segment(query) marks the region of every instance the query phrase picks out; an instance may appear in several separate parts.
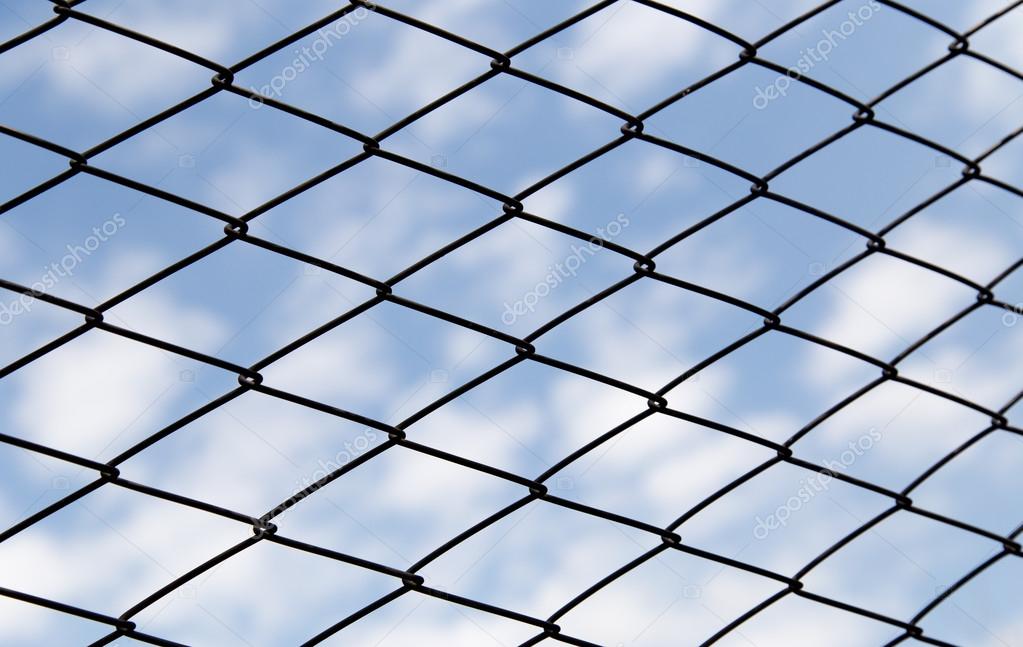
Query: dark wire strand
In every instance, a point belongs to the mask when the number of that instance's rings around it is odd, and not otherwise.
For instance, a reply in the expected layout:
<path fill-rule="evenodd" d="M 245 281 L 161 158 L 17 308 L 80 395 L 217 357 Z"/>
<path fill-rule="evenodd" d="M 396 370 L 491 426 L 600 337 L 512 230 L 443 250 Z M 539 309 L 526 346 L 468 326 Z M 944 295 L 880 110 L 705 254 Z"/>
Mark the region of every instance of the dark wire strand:
<path fill-rule="evenodd" d="M 0 369 L 0 379 L 95 329 L 237 374 L 239 386 L 195 410 L 104 463 L 2 433 L 0 442 L 96 471 L 99 478 L 0 533 L 0 543 L 108 484 L 253 526 L 253 536 L 207 560 L 148 595 L 118 618 L 1 587 L 0 595 L 114 627 L 94 645 L 108 644 L 122 636 L 161 646 L 179 644 L 139 631 L 129 619 L 178 587 L 262 540 L 400 579 L 402 586 L 313 636 L 306 644 L 315 645 L 409 592 L 431 596 L 539 628 L 541 632 L 523 644 L 532 645 L 547 639 L 578 645 L 594 644 L 562 632 L 555 622 L 607 586 L 669 548 L 779 582 L 786 586 L 722 628 L 703 644 L 712 644 L 789 594 L 903 629 L 893 645 L 912 638 L 932 645 L 950 644 L 924 634 L 918 623 L 962 587 L 1007 556 L 1022 556 L 1018 539 L 1023 525 L 1007 536 L 915 505 L 908 494 L 990 433 L 1023 434 L 1006 419 L 1006 413 L 1023 395 L 1023 390 L 997 411 L 962 397 L 898 374 L 898 363 L 983 306 L 1015 310 L 993 294 L 995 286 L 1023 266 L 1021 258 L 984 286 L 945 267 L 887 247 L 885 234 L 969 181 L 981 181 L 1021 198 L 1023 190 L 981 172 L 980 163 L 1023 133 L 1019 128 L 973 159 L 937 142 L 874 118 L 874 106 L 963 54 L 1023 81 L 1023 74 L 1000 61 L 969 49 L 969 38 L 1023 3 L 1016 1 L 963 33 L 894 0 L 878 0 L 953 39 L 949 53 L 917 70 L 865 103 L 803 74 L 794 79 L 856 109 L 852 123 L 761 176 L 696 149 L 643 132 L 643 120 L 750 63 L 784 74 L 786 68 L 758 56 L 757 50 L 840 2 L 824 2 L 752 43 L 716 25 L 655 0 L 605 0 L 591 6 L 503 53 L 411 16 L 364 0 L 356 0 L 229 67 L 75 8 L 85 0 L 53 1 L 56 17 L 0 44 L 0 55 L 72 19 L 162 51 L 214 72 L 211 87 L 82 152 L 0 124 L 0 133 L 66 158 L 72 167 L 0 205 L 1 215 L 83 172 L 225 222 L 225 236 L 92 308 L 1 279 L 0 287 L 82 315 L 86 323 Z M 178 430 L 250 391 L 284 400 L 387 432 L 389 439 L 257 517 L 121 478 L 117 466 Z M 104 312 L 237 240 L 318 267 L 376 289 L 377 295 L 247 367 L 106 322 Z M 363 143 L 363 151 L 244 214 L 235 216 L 90 164 L 89 159 L 225 90 Z M 235 86 L 234 75 L 360 7 L 489 58 L 490 69 L 372 136 L 284 102 Z M 250 220 L 373 156 L 430 175 L 499 202 L 503 211 L 490 221 L 383 281 L 247 233 Z M 393 425 L 265 385 L 259 370 L 385 301 L 507 343 L 515 355 Z M 523 486 L 526 495 L 461 532 L 404 570 L 281 536 L 271 520 L 326 485 L 396 446 Z M 441 107 L 503 73 L 622 119 L 621 135 L 511 196 L 382 148 L 384 140 Z M 632 273 L 520 338 L 394 293 L 397 283 L 512 219 L 520 219 L 590 243 L 635 262 Z M 428 586 L 417 571 L 493 524 L 539 501 L 653 534 L 663 542 L 599 580 L 544 620 Z M 408 439 L 406 430 L 419 420 L 523 361 L 534 361 L 646 399 L 647 407 L 566 457 L 533 479 Z M 751 183 L 751 193 L 643 254 L 526 211 L 521 200 L 633 139 L 697 159 Z M 741 48 L 739 60 L 634 115 L 581 92 L 512 66 L 513 57 L 598 13 L 623 2 L 635 2 L 706 31 Z M 664 528 L 551 494 L 543 483 L 573 462 L 647 418 L 660 413 L 765 447 L 776 455 L 733 480 Z M 723 302 L 762 318 L 764 324 L 712 354 L 655 392 L 538 352 L 533 342 L 576 315 L 645 278 Z M 893 505 L 824 551 L 791 577 L 685 544 L 675 531 L 692 517 L 743 484 L 781 463 L 835 478 L 893 500 Z M 784 334 L 837 351 L 881 369 L 881 376 L 838 402 L 781 444 L 669 407 L 668 393 L 705 368 L 768 333 Z M 868 248 L 812 283 L 772 310 L 655 270 L 655 256 L 760 198 L 776 201 L 864 237 Z M 900 492 L 845 474 L 837 474 L 795 456 L 791 447 L 813 429 L 861 397 L 890 380 L 988 415 L 992 424 L 937 461 Z M 907 621 L 805 590 L 800 578 L 857 538 L 898 511 L 915 514 L 998 543 L 1002 550 L 967 573 Z M 940 275 L 977 292 L 977 299 L 887 361 L 781 323 L 781 314 L 811 293 L 874 254 L 882 254 Z M 847 220 L 768 190 L 770 180 L 858 129 L 872 126 L 963 163 L 963 177 L 873 233 Z"/>

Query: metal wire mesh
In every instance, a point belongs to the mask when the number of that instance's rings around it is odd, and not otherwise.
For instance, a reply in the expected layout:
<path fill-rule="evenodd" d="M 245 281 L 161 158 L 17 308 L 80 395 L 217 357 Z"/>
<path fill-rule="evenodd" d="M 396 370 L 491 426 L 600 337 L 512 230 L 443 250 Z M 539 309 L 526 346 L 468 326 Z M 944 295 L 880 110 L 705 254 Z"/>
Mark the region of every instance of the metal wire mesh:
<path fill-rule="evenodd" d="M 0 287 L 80 314 L 83 324 L 0 369 L 1 379 L 86 333 L 116 335 L 237 374 L 239 385 L 103 463 L 3 433 L 0 442 L 93 470 L 95 480 L 0 533 L 1 543 L 102 487 L 120 487 L 252 526 L 252 536 L 173 580 L 116 617 L 3 587 L 4 596 L 107 625 L 111 631 L 94 645 L 108 644 L 122 636 L 159 646 L 179 643 L 141 631 L 131 619 L 178 587 L 260 542 L 270 542 L 394 577 L 394 591 L 314 634 L 305 644 L 318 644 L 403 595 L 431 596 L 535 627 L 536 633 L 525 645 L 551 640 L 578 645 L 594 644 L 566 633 L 557 624 L 562 617 L 612 582 L 666 551 L 678 551 L 783 584 L 784 588 L 726 624 L 702 644 L 714 643 L 783 598 L 795 596 L 888 625 L 902 631 L 889 645 L 911 640 L 936 645 L 951 644 L 923 632 L 921 621 L 963 586 L 1004 559 L 1021 557 L 1020 526 L 1005 536 L 915 505 L 911 494 L 973 444 L 992 434 L 1023 434 L 1006 416 L 1023 391 L 996 410 L 899 374 L 900 363 L 943 332 L 981 308 L 1014 309 L 994 293 L 1000 283 L 1023 264 L 1023 257 L 985 285 L 887 246 L 885 236 L 930 205 L 967 183 L 987 183 L 1023 199 L 1023 190 L 982 173 L 981 163 L 1023 132 L 1020 128 L 974 158 L 879 119 L 874 106 L 957 58 L 969 57 L 1023 80 L 1023 73 L 970 48 L 970 38 L 1023 3 L 1018 0 L 962 33 L 896 1 L 879 2 L 949 37 L 948 52 L 864 103 L 803 74 L 792 79 L 848 104 L 853 112 L 850 124 L 760 176 L 709 155 L 644 131 L 644 121 L 742 67 L 755 65 L 785 75 L 788 69 L 757 54 L 761 48 L 840 1 L 825 2 L 754 42 L 656 0 L 604 0 L 502 53 L 368 0 L 357 0 L 232 65 L 224 65 L 77 9 L 85 0 L 54 1 L 55 17 L 0 45 L 0 55 L 68 21 L 80 21 L 208 68 L 213 74 L 210 87 L 84 151 L 76 151 L 34 135 L 0 125 L 1 133 L 67 158 L 71 167 L 0 206 L 3 214 L 82 173 L 179 205 L 224 223 L 224 237 L 98 305 L 79 304 L 3 279 Z M 226 246 L 248 244 L 312 265 L 376 289 L 375 296 L 247 367 L 114 325 L 103 316 L 110 309 Z M 122 478 L 118 465 L 250 390 L 284 400 L 384 432 L 388 439 L 259 516 L 235 511 Z M 237 217 L 104 169 L 90 162 L 96 156 L 221 92 L 233 93 L 361 142 L 364 151 Z M 235 84 L 236 74 L 353 11 L 368 10 L 491 59 L 491 69 L 372 136 Z M 385 280 L 372 277 L 253 235 L 248 224 L 274 207 L 375 156 L 500 201 L 504 212 Z M 514 357 L 475 377 L 394 426 L 265 384 L 259 371 L 335 328 L 385 302 L 404 307 L 503 342 L 515 349 Z M 273 520 L 327 484 L 396 447 L 428 455 L 522 486 L 522 497 L 461 532 L 404 570 L 294 539 L 281 534 Z M 500 75 L 510 75 L 606 112 L 624 122 L 608 142 L 511 196 L 388 150 L 386 140 L 430 113 Z M 520 219 L 599 246 L 633 260 L 635 272 L 520 338 L 401 296 L 402 281 L 505 222 Z M 410 430 L 420 419 L 522 362 L 536 362 L 647 398 L 649 406 L 533 477 L 513 473 L 417 442 Z M 535 617 L 435 588 L 418 573 L 431 562 L 528 504 L 536 501 L 622 524 L 660 538 L 663 542 L 614 570 L 546 617 Z M 750 193 L 644 253 L 525 211 L 523 199 L 633 139 L 693 158 L 751 182 Z M 636 2 L 660 12 L 666 21 L 685 21 L 736 46 L 736 61 L 633 116 L 600 100 L 515 67 L 516 56 L 615 3 Z M 536 352 L 535 341 L 562 323 L 639 280 L 654 281 L 709 297 L 764 318 L 761 326 L 713 353 L 654 392 Z M 777 455 L 735 479 L 663 528 L 552 494 L 545 483 L 559 471 L 653 415 L 680 419 L 769 448 Z M 687 521 L 757 475 L 782 463 L 827 476 L 890 498 L 891 505 L 791 574 L 775 572 L 686 544 L 680 530 Z M 773 311 L 657 271 L 656 257 L 695 233 L 754 201 L 775 201 L 861 236 L 866 249 L 812 282 Z M 836 351 L 876 367 L 880 376 L 824 411 L 781 444 L 671 407 L 665 394 L 721 359 L 767 333 L 786 335 Z M 794 445 L 825 421 L 881 385 L 890 382 L 906 385 L 985 415 L 991 422 L 897 491 L 803 460 Z M 921 516 L 994 542 L 1001 550 L 965 574 L 909 618 L 897 618 L 819 594 L 803 586 L 804 576 L 883 520 L 897 514 Z M 842 273 L 877 254 L 938 273 L 976 291 L 976 300 L 889 359 L 877 358 L 785 324 L 784 312 Z M 818 209 L 772 191 L 769 183 L 801 161 L 859 129 L 877 128 L 919 144 L 963 164 L 962 177 L 874 232 Z"/>

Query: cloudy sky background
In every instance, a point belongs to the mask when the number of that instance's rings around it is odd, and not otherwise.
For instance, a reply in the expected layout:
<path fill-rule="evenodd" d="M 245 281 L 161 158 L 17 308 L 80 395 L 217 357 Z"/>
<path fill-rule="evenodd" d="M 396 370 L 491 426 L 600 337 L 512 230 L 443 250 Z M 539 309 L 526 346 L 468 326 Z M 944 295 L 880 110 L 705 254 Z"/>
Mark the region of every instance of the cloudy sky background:
<path fill-rule="evenodd" d="M 108 485 L 0 544 L 0 585 L 116 616 L 173 579 L 252 534 L 247 525 Z M 104 462 L 237 385 L 235 374 L 95 329 L 0 380 L 2 432 Z M 106 312 L 113 324 L 246 366 L 373 296 L 368 286 L 251 245 L 235 242 Z M 89 164 L 239 216 L 362 150 L 360 142 L 233 94 L 222 92 L 95 157 Z M 250 391 L 120 465 L 123 477 L 256 517 L 333 467 L 387 439 L 385 433 Z M 210 85 L 210 69 L 71 19 L 0 57 L 0 123 L 81 152 Z M 47 292 L 91 307 L 223 236 L 220 220 L 89 175 L 79 174 L 0 218 L 0 277 L 29 286 L 116 216 L 116 231 Z M 499 201 L 376 156 L 257 217 L 250 233 L 382 280 L 502 213 Z M 262 370 L 267 385 L 393 424 L 515 354 L 509 343 L 385 302 Z M 280 534 L 402 569 L 527 491 L 520 485 L 398 447 L 351 471 L 276 519 Z M 398 586 L 398 579 L 262 541 L 151 605 L 134 619 L 145 632 L 189 645 L 298 644 Z M 386 139 L 384 148 L 510 195 L 620 135 L 621 119 L 520 79 L 502 74 Z M 645 397 L 527 360 L 411 425 L 410 439 L 530 478 L 648 406 Z M 421 571 L 429 585 L 543 619 L 611 571 L 661 543 L 658 536 L 537 500 L 469 540 Z M 346 17 L 345 35 L 272 96 L 369 135 L 490 68 L 489 58 L 378 14 Z M 513 58 L 513 64 L 635 114 L 734 60 L 741 47 L 638 3 L 623 0 Z M 633 272 L 631 258 L 600 248 L 521 317 L 505 314 L 585 244 L 540 225 L 513 219 L 401 282 L 395 293 L 519 337 Z M 762 316 L 652 279 L 641 279 L 537 339 L 537 352 L 655 391 L 713 352 L 761 325 Z M 621 222 L 612 241 L 642 254 L 749 192 L 749 181 L 648 142 L 633 140 L 523 200 L 528 212 L 593 234 Z M 546 482 L 556 495 L 663 527 L 740 474 L 775 455 L 772 449 L 658 413 L 566 467 Z M 878 367 L 779 332 L 769 332 L 666 393 L 669 406 L 779 443 L 880 374 Z M 658 271 L 771 309 L 864 248 L 864 237 L 785 205 L 760 198 L 656 256 Z M 783 585 L 669 549 L 595 595 L 558 621 L 566 633 L 601 645 L 698 644 Z M 851 106 L 798 83 L 762 110 L 753 106 L 757 90 L 777 83 L 777 73 L 749 64 L 646 120 L 646 131 L 760 175 L 850 123 Z M 796 455 L 897 491 L 990 423 L 985 414 L 903 384 L 886 381 L 795 444 Z M 686 544 L 788 575 L 890 504 L 889 498 L 834 480 L 763 538 L 755 528 L 806 485 L 810 472 L 783 464 L 771 468 L 690 519 L 678 530 Z M 1000 547 L 998 543 L 914 514 L 899 511 L 805 576 L 806 589 L 905 620 Z M 786 311 L 783 322 L 886 361 L 975 300 L 976 290 L 905 261 L 876 253 Z M 770 189 L 875 232 L 960 176 L 961 163 L 891 133 L 865 126 L 772 180 Z M 338 8 L 336 3 L 271 0 L 152 3 L 87 0 L 81 10 L 229 65 Z M 877 117 L 973 157 L 1023 123 L 1023 81 L 961 56 L 879 105 Z M 1023 249 L 1023 202 L 1009 191 L 971 181 L 887 234 L 888 246 L 985 284 L 1017 260 Z M 1023 386 L 1023 327 L 1010 312 L 984 306 L 900 363 L 901 374 L 998 411 Z M 915 504 L 1005 536 L 1023 521 L 1023 443 L 1001 430 L 985 437 L 913 493 Z M 947 51 L 948 36 L 889 7 L 879 7 L 809 75 L 864 102 Z M 325 642 L 337 645 L 515 645 L 535 635 L 536 628 L 411 592 Z M 1023 563 L 1008 556 L 922 620 L 926 633 L 956 644 L 1023 646 Z M 721 641 L 725 645 L 880 645 L 900 634 L 898 628 L 789 595 Z M 495 49 L 507 49 L 593 3 L 588 1 L 394 2 L 388 5 Z M 0 444 L 0 526 L 8 527 L 96 479 L 92 470 Z M 0 643 L 79 645 L 101 638 L 110 627 L 0 597 Z M 753 41 L 812 7 L 814 1 L 669 2 Z M 37 300 L 0 329 L 3 365 L 81 325 L 82 316 Z M 67 169 L 67 159 L 10 137 L 0 138 L 2 202 Z M 842 2 L 761 49 L 760 56 L 789 67 L 865 3 Z M 1023 69 L 1023 11 L 1015 11 L 971 38 L 971 49 Z M 1 0 L 0 41 L 53 17 L 48 2 Z M 1006 3 L 907 2 L 961 31 Z M 237 74 L 236 84 L 257 90 L 282 73 L 315 34 Z M 1022 186 L 1023 140 L 1016 140 L 983 162 L 984 175 Z M 1023 271 L 994 291 L 1006 303 L 1023 303 Z M 842 453 L 866 437 L 871 446 L 846 465 Z"/>

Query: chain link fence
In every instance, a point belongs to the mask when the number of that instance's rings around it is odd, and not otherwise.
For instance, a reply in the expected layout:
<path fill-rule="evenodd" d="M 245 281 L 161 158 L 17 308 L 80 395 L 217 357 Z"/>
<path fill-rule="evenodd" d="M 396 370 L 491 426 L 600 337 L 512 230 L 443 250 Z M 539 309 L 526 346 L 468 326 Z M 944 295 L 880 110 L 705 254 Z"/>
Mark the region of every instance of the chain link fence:
<path fill-rule="evenodd" d="M 0 125 L 0 133 L 68 159 L 69 168 L 0 205 L 3 214 L 84 173 L 222 221 L 223 237 L 99 304 L 80 304 L 4 279 L 0 287 L 81 315 L 82 324 L 1 368 L 2 379 L 83 335 L 114 335 L 236 374 L 238 385 L 103 463 L 2 432 L 0 442 L 91 470 L 95 479 L 0 533 L 2 543 L 101 488 L 124 488 L 253 527 L 251 537 L 195 566 L 115 617 L 9 588 L 0 588 L 0 595 L 109 626 L 109 633 L 94 645 L 109 644 L 122 637 L 157 645 L 180 644 L 140 629 L 132 619 L 178 588 L 263 541 L 393 577 L 392 592 L 326 627 L 310 627 L 308 645 L 321 643 L 402 596 L 430 596 L 533 627 L 536 634 L 523 645 L 554 641 L 577 645 L 596 644 L 563 631 L 558 621 L 610 584 L 667 551 L 676 551 L 776 582 L 783 588 L 736 618 L 726 618 L 713 636 L 685 638 L 708 645 L 719 641 L 780 600 L 794 596 L 887 625 L 899 632 L 889 645 L 912 641 L 936 645 L 952 644 L 922 631 L 921 622 L 967 583 L 1003 561 L 1021 558 L 1020 527 L 1004 535 L 916 505 L 913 492 L 967 449 L 992 434 L 1023 434 L 1006 416 L 1023 392 L 995 409 L 900 374 L 901 362 L 980 308 L 1017 312 L 996 293 L 1000 284 L 1023 264 L 1023 257 L 985 284 L 888 246 L 885 236 L 931 205 L 964 185 L 985 183 L 1023 199 L 1023 189 L 984 174 L 983 161 L 1023 133 L 1022 127 L 973 158 L 880 118 L 874 107 L 952 61 L 969 57 L 1023 81 L 1023 73 L 972 48 L 970 39 L 1023 3 L 1015 1 L 963 33 L 897 1 L 877 0 L 886 8 L 911 18 L 948 37 L 948 52 L 888 88 L 867 103 L 757 54 L 767 45 L 840 2 L 835 0 L 819 5 L 753 42 L 658 0 L 604 0 L 502 52 L 377 3 L 357 0 L 229 66 L 90 14 L 79 7 L 88 0 L 53 2 L 53 18 L 0 45 L 1 55 L 69 21 L 78 21 L 207 68 L 212 73 L 210 87 L 81 152 L 32 134 Z M 230 245 L 252 245 L 367 285 L 376 295 L 250 365 L 244 366 L 113 324 L 104 316 L 110 309 Z M 345 463 L 262 514 L 232 510 L 123 478 L 117 466 L 249 391 L 259 393 L 378 430 L 388 439 Z M 241 215 L 233 215 L 97 166 L 93 158 L 223 92 L 349 137 L 362 145 L 362 152 Z M 372 135 L 236 84 L 236 74 L 357 11 L 376 14 L 489 59 L 491 69 Z M 249 224 L 267 211 L 375 156 L 499 201 L 504 207 L 492 219 L 388 278 L 373 277 L 254 235 Z M 274 387 L 263 380 L 262 370 L 344 323 L 388 302 L 504 343 L 514 356 L 444 395 L 395 425 Z M 317 490 L 395 448 L 423 454 L 521 486 L 521 498 L 472 525 L 404 569 L 290 538 L 273 522 L 285 511 L 316 495 Z M 503 74 L 588 105 L 621 120 L 621 131 L 608 133 L 607 142 L 512 196 L 389 150 L 388 140 L 425 116 Z M 522 220 L 630 259 L 635 272 L 520 337 L 401 296 L 404 280 L 508 221 Z M 517 474 L 418 442 L 414 423 L 513 367 L 531 361 L 646 398 L 649 405 L 536 476 Z M 620 524 L 661 539 L 657 546 L 618 566 L 546 617 L 535 617 L 437 588 L 420 574 L 426 566 L 534 501 Z M 750 184 L 750 193 L 644 253 L 527 211 L 523 200 L 631 140 L 671 151 L 734 175 Z M 633 115 L 603 101 L 516 67 L 516 57 L 610 6 L 633 1 L 659 12 L 663 21 L 684 21 L 735 46 L 734 62 Z M 541 336 L 625 288 L 640 281 L 657 282 L 707 297 L 762 318 L 762 325 L 724 346 L 654 391 L 542 354 L 533 345 Z M 657 415 L 678 419 L 767 448 L 773 455 L 662 527 L 558 496 L 548 484 L 559 471 L 602 447 L 634 425 Z M 791 573 L 776 572 L 687 544 L 685 523 L 761 473 L 784 464 L 887 497 L 891 505 Z M 657 270 L 658 255 L 752 202 L 778 202 L 859 236 L 865 248 L 770 310 Z M 787 336 L 836 351 L 876 368 L 877 378 L 848 395 L 780 443 L 673 407 L 665 394 L 736 351 L 767 334 Z M 746 66 L 759 66 L 849 105 L 849 124 L 760 176 L 700 151 L 646 132 L 644 121 Z M 898 491 L 801 459 L 797 443 L 830 418 L 885 383 L 899 383 L 980 413 L 991 422 Z M 823 562 L 892 515 L 916 515 L 972 534 L 1000 549 L 907 618 L 894 617 L 821 594 L 804 585 L 803 579 Z M 942 275 L 974 291 L 977 299 L 890 358 L 875 357 L 786 324 L 785 312 L 836 277 L 869 258 L 882 255 Z M 962 165 L 962 177 L 874 232 L 774 191 L 771 182 L 800 162 L 860 129 L 879 129 L 927 148 Z"/>

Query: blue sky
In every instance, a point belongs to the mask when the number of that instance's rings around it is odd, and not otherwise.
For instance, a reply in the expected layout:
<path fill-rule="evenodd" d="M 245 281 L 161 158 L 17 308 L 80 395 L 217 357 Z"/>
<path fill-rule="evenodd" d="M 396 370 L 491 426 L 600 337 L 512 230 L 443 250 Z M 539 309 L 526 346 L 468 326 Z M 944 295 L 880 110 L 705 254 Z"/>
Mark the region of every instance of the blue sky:
<path fill-rule="evenodd" d="M 362 151 L 362 142 L 229 92 L 222 92 L 89 159 L 89 164 L 237 218 L 259 209 L 248 233 L 382 281 L 503 213 L 500 200 L 376 155 L 268 210 L 266 202 Z M 509 343 L 393 303 L 381 303 L 260 370 L 265 385 L 394 425 L 415 415 L 408 439 L 532 479 L 625 420 L 648 409 L 645 396 L 539 362 L 525 360 L 419 420 L 418 410 L 516 354 Z M 0 544 L 0 585 L 115 616 L 209 558 L 252 535 L 247 525 L 108 484 Z M 235 373 L 97 329 L 0 378 L 2 432 L 104 463 L 238 385 Z M 223 221 L 89 174 L 79 174 L 0 216 L 0 277 L 91 308 L 223 237 Z M 246 367 L 376 295 L 373 287 L 257 246 L 235 241 L 106 311 L 109 323 Z M 261 393 L 247 392 L 118 465 L 124 478 L 256 517 L 386 440 L 384 432 Z M 70 20 L 0 56 L 0 124 L 81 152 L 209 86 L 212 70 L 82 22 Z M 490 68 L 490 58 L 376 13 L 359 11 L 237 73 L 236 84 L 371 135 Z M 401 569 L 528 492 L 522 485 L 396 446 L 317 491 L 275 520 L 282 535 Z M 400 585 L 396 578 L 262 541 L 165 596 L 133 618 L 145 633 L 196 645 L 296 645 Z M 511 75 L 500 75 L 384 139 L 383 149 L 511 196 L 620 135 L 621 118 Z M 519 338 L 633 273 L 634 259 L 517 217 L 398 282 L 394 293 Z M 541 619 L 662 540 L 649 532 L 536 500 L 429 564 L 421 573 L 431 586 Z M 750 180 L 651 142 L 633 139 L 521 200 L 527 212 L 644 254 L 750 193 Z M 513 65 L 635 115 L 737 59 L 741 46 L 638 2 L 621 0 L 512 58 Z M 536 352 L 653 392 L 762 323 L 759 315 L 646 276 L 535 339 Z M 774 450 L 677 417 L 654 414 L 553 474 L 546 484 L 559 496 L 663 528 L 735 477 L 776 455 Z M 864 235 L 762 196 L 656 254 L 657 271 L 771 310 L 866 248 Z M 878 366 L 773 330 L 666 392 L 669 407 L 780 444 L 828 409 L 881 375 Z M 851 123 L 853 106 L 763 67 L 748 64 L 644 120 L 644 131 L 760 176 Z M 782 463 L 758 475 L 677 528 L 685 544 L 788 575 L 893 502 L 879 494 Z M 670 549 L 605 588 L 558 620 L 565 633 L 600 645 L 698 644 L 784 585 Z M 815 428 L 792 447 L 797 457 L 897 491 L 990 424 L 990 415 L 906 384 L 887 380 Z M 886 361 L 977 299 L 973 287 L 890 255 L 874 253 L 783 312 L 782 323 Z M 889 517 L 803 577 L 807 590 L 905 620 L 1002 546 L 992 540 L 904 510 Z M 771 191 L 874 233 L 961 177 L 961 161 L 880 128 L 865 125 L 770 180 Z M 851 0 L 838 3 L 761 48 L 758 55 L 785 68 L 810 60 L 808 76 L 863 102 L 946 53 L 951 37 L 887 5 Z M 972 157 L 1021 127 L 1023 79 L 962 55 L 878 104 L 876 118 Z M 1020 258 L 1023 247 L 1023 200 L 1010 190 L 974 179 L 884 234 L 888 247 L 985 285 Z M 337 9 L 337 3 L 258 0 L 152 4 L 87 0 L 79 10 L 230 65 Z M 900 375 L 996 412 L 1022 385 L 1023 315 L 985 305 L 900 361 Z M 1020 438 L 1001 429 L 977 442 L 911 494 L 917 506 L 1007 536 L 1023 521 Z M 515 645 L 535 635 L 535 627 L 411 592 L 325 641 L 329 645 Z M 920 623 L 927 634 L 954 644 L 1023 646 L 1021 560 L 1007 557 L 946 600 Z M 587 7 L 591 1 L 395 1 L 385 5 L 502 52 Z M 901 633 L 894 627 L 790 594 L 719 642 L 726 645 L 881 645 Z M 96 479 L 91 469 L 1 444 L 0 525 L 7 528 Z M 3 366 L 82 325 L 82 315 L 8 291 L 0 301 Z M 0 643 L 85 645 L 110 631 L 103 625 L 0 597 Z M 678 0 L 668 3 L 753 42 L 816 4 L 796 0 Z M 11 137 L 0 136 L 0 203 L 66 170 L 66 158 Z M 970 37 L 970 49 L 1021 70 L 1018 9 Z M 956 30 L 967 29 L 1006 3 L 906 2 Z M 49 2 L 0 0 L 0 41 L 53 17 Z M 982 161 L 983 174 L 1012 187 L 1021 186 L 1022 137 Z M 1000 281 L 994 295 L 1007 305 L 1023 303 L 1023 271 Z"/>

